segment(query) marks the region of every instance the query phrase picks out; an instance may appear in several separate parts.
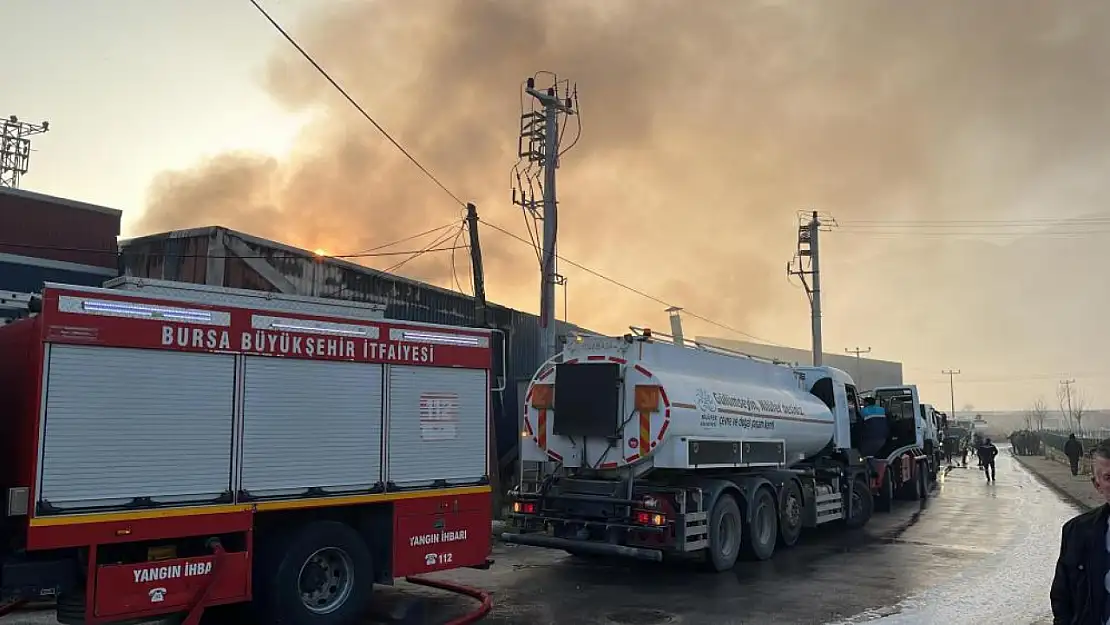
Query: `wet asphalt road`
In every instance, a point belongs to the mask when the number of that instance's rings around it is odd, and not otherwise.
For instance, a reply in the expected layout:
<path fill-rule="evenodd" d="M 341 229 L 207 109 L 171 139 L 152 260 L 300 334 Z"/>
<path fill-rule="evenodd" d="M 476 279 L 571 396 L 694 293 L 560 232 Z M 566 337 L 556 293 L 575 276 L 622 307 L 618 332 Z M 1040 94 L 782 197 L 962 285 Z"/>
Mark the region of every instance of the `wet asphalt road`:
<path fill-rule="evenodd" d="M 440 577 L 494 592 L 495 609 L 483 622 L 488 625 L 601 625 L 854 624 L 899 625 L 953 622 L 1018 625 L 1050 623 L 1047 594 L 1058 545 L 1060 524 L 1078 512 L 1030 475 L 1004 452 L 999 458 L 997 484 L 987 484 L 978 469 L 953 468 L 925 504 L 903 503 L 891 514 L 878 514 L 866 528 L 852 533 L 832 527 L 807 533 L 796 548 L 779 552 L 767 563 L 740 562 L 734 571 L 721 574 L 702 573 L 695 565 L 581 561 L 561 552 L 497 544 L 494 550 L 495 566 L 488 571 L 454 571 Z M 378 612 L 387 613 L 419 598 L 424 616 L 409 622 L 443 623 L 473 607 L 473 601 L 399 582 L 398 587 L 376 590 Z M 54 622 L 52 616 L 39 613 L 0 618 L 0 625 L 37 625 Z"/>
<path fill-rule="evenodd" d="M 977 468 L 952 469 L 924 505 L 905 502 L 890 514 L 879 514 L 861 531 L 849 532 L 835 528 L 811 532 L 792 550 L 780 551 L 768 562 L 743 562 L 727 574 L 701 573 L 696 567 L 615 562 L 602 565 L 585 563 L 559 552 L 504 545 L 495 547 L 496 566 L 490 571 L 457 571 L 445 577 L 493 591 L 496 608 L 484 622 L 493 625 L 528 624 L 683 625 L 873 623 L 885 625 L 954 622 L 1015 625 L 1051 623 L 1047 594 L 1056 557 L 1061 523 L 1078 512 L 1011 459 L 1008 449 L 999 457 L 997 483 L 988 485 Z M 457 602 L 431 598 L 436 617 L 459 614 Z M 397 593 L 392 590 L 381 593 L 384 603 Z"/>

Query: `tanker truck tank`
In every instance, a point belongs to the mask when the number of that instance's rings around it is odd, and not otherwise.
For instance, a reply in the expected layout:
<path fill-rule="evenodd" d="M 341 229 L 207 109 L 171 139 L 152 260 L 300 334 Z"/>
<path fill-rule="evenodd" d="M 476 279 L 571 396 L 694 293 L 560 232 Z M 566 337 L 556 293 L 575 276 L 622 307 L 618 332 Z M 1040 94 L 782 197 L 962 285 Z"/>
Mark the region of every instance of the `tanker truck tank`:
<path fill-rule="evenodd" d="M 642 336 L 577 339 L 536 373 L 525 395 L 519 481 L 509 494 L 514 531 L 501 535 L 505 542 L 565 550 L 575 555 L 602 554 L 661 561 L 664 553 L 689 554 L 705 551 L 707 565 L 718 572 L 732 567 L 741 547 L 759 560 L 771 557 L 777 544 L 795 545 L 804 528 L 842 521 L 846 528 L 861 528 L 872 517 L 874 488 L 887 461 L 862 457 L 852 446 L 852 423 L 858 420 L 855 384 L 847 374 L 835 368 L 791 366 L 723 350 L 657 341 L 645 331 Z"/>
<path fill-rule="evenodd" d="M 620 471 L 632 466 L 638 475 L 649 469 L 693 469 L 727 467 L 790 466 L 833 449 L 838 426 L 829 405 L 834 399 L 828 368 L 821 368 L 822 380 L 815 369 L 797 368 L 749 357 L 628 338 L 587 338 L 571 343 L 564 352 L 539 370 L 532 381 L 525 399 L 524 436 L 533 444 L 524 446 L 524 460 L 553 460 L 568 468 Z M 823 382 L 827 382 L 827 397 L 820 397 Z M 807 380 L 818 380 L 810 393 Z"/>

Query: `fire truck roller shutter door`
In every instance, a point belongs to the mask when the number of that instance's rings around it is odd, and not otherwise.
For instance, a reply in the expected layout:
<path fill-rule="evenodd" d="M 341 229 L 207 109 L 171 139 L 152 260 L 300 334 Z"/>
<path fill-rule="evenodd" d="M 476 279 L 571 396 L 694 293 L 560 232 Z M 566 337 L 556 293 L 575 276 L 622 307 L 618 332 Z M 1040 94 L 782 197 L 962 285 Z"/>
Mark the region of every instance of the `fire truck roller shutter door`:
<path fill-rule="evenodd" d="M 381 482 L 382 366 L 377 364 L 335 361 L 320 361 L 267 357 L 246 357 L 244 365 L 242 488 L 253 497 L 279 496 L 301 494 L 311 487 L 334 493 L 368 490 Z"/>
<path fill-rule="evenodd" d="M 399 487 L 413 487 L 432 484 L 440 480 L 450 484 L 475 484 L 486 476 L 487 454 L 475 452 L 487 448 L 487 398 L 490 389 L 486 370 L 408 366 L 391 366 L 389 377 L 389 423 L 388 480 Z"/>
<path fill-rule="evenodd" d="M 59 509 L 118 506 L 144 496 L 165 503 L 210 501 L 227 492 L 230 484 L 235 358 L 230 355 L 86 346 L 53 345 L 49 351 L 40 499 Z"/>

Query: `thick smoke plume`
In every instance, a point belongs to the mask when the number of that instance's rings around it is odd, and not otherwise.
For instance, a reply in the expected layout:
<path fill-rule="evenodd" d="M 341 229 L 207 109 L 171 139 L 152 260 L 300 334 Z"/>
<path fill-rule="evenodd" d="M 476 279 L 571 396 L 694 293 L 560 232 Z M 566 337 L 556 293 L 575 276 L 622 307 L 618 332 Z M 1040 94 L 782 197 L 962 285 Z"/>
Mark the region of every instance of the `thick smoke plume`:
<path fill-rule="evenodd" d="M 561 254 L 733 326 L 754 328 L 781 341 L 804 342 L 804 297 L 788 286 L 782 267 L 794 249 L 795 210 L 812 207 L 832 211 L 840 220 L 1001 218 L 1014 215 L 1032 189 L 1042 190 L 1078 169 L 1106 168 L 1105 147 L 1110 129 L 1110 4 L 1103 0 L 978 2 L 952 0 L 800 2 L 717 0 L 563 0 L 548 3 L 481 0 L 383 0 L 333 4 L 288 27 L 341 84 L 453 191 L 478 204 L 482 218 L 524 234 L 523 219 L 509 201 L 508 171 L 516 159 L 520 81 L 540 69 L 578 83 L 584 135 L 559 168 Z M 334 253 L 364 250 L 460 218 L 460 210 L 369 125 L 287 45 L 280 40 L 265 72 L 268 91 L 290 109 L 319 111 L 318 121 L 306 129 L 295 152 L 283 160 L 229 153 L 188 170 L 163 174 L 152 186 L 148 209 L 137 227 L 142 233 L 214 223 Z M 608 331 L 645 318 L 660 319 L 660 307 L 566 266 L 572 321 Z M 538 266 L 533 250 L 487 228 L 482 233 L 491 298 L 534 311 Z M 439 252 L 408 263 L 401 272 L 449 287 L 454 283 L 448 254 Z M 862 288 L 852 283 L 846 263 L 838 288 Z M 396 259 L 377 259 L 366 263 L 383 269 Z M 465 287 L 467 259 L 456 257 Z"/>

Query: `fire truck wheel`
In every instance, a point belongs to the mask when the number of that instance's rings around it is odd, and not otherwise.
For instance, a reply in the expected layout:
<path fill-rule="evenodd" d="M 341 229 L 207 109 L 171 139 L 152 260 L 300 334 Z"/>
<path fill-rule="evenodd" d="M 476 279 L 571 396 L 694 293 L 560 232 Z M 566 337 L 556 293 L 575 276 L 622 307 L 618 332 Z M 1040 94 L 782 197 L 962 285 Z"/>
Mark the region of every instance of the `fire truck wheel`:
<path fill-rule="evenodd" d="M 792 547 L 798 543 L 802 530 L 803 522 L 802 518 L 803 502 L 800 488 L 797 483 L 791 480 L 786 482 L 782 490 L 779 511 L 779 543 L 786 547 Z"/>
<path fill-rule="evenodd" d="M 778 538 L 779 533 L 778 520 L 779 516 L 774 496 L 769 488 L 764 487 L 757 490 L 750 504 L 748 521 L 745 525 L 745 533 L 744 550 L 747 555 L 756 560 L 767 560 L 773 556 Z"/>
<path fill-rule="evenodd" d="M 345 625 L 357 622 L 363 617 L 369 606 L 374 576 L 372 556 L 363 538 L 349 525 L 331 521 L 318 521 L 310 524 L 291 534 L 288 541 L 271 543 L 279 552 L 271 554 L 275 565 L 260 582 L 264 586 L 262 596 L 264 604 L 260 607 L 266 622 L 276 625 Z"/>
<path fill-rule="evenodd" d="M 720 572 L 732 569 L 738 557 L 742 540 L 742 520 L 739 507 L 734 497 L 730 494 L 723 494 L 717 500 L 711 512 L 709 525 L 707 563 L 713 571 Z"/>

